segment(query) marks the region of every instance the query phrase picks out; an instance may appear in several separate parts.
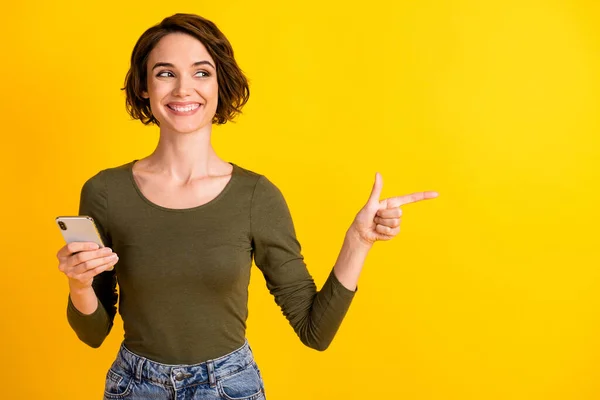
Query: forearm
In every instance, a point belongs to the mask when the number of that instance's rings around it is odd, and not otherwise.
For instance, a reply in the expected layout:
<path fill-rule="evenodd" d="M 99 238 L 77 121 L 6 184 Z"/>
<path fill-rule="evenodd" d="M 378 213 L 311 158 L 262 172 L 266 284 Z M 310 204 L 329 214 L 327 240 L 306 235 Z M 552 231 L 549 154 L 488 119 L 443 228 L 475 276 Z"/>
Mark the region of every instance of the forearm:
<path fill-rule="evenodd" d="M 353 230 L 349 230 L 345 236 L 343 244 L 336 263 L 331 270 L 327 279 L 319 291 L 307 269 L 298 248 L 297 253 L 291 252 L 288 260 L 276 268 L 261 268 L 267 279 L 267 286 L 286 317 L 303 343 L 309 347 L 322 351 L 330 345 L 344 318 L 356 292 L 358 277 L 364 263 L 369 247 L 356 236 Z M 260 260 L 257 265 L 260 269 Z"/>
<path fill-rule="evenodd" d="M 365 243 L 351 227 L 346 233 L 343 244 L 336 262 L 334 266 L 334 272 L 336 277 L 345 288 L 352 291 L 356 290 L 358 280 L 368 253 L 372 246 L 372 244 Z"/>
<path fill-rule="evenodd" d="M 68 321 L 80 340 L 92 347 L 96 348 L 100 346 L 110 331 L 112 326 L 112 320 L 109 316 L 99 300 L 93 288 L 87 288 L 83 289 L 79 288 L 71 287 L 67 309 L 67 317 Z"/>
<path fill-rule="evenodd" d="M 94 313 L 98 307 L 98 300 L 93 288 L 91 287 L 83 288 L 78 288 L 73 285 L 69 281 L 70 295 L 71 301 L 77 310 L 83 314 L 88 315 Z"/>
<path fill-rule="evenodd" d="M 372 246 L 362 241 L 351 227 L 346 234 L 338 258 L 329 277 L 321 289 L 313 299 L 311 306 L 305 308 L 310 311 L 310 317 L 296 324 L 296 329 L 302 341 L 308 346 L 318 350 L 325 350 L 333 339 L 349 307 L 357 288 L 357 283 L 368 252 Z"/>

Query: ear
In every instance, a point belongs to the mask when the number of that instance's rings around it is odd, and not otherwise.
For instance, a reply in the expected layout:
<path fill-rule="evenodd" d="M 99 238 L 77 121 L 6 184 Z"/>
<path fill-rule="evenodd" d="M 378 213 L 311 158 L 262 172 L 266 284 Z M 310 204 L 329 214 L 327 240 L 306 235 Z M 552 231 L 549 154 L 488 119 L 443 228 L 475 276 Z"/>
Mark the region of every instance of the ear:
<path fill-rule="evenodd" d="M 147 91 L 142 91 L 141 96 L 145 99 L 149 99 L 149 96 Z"/>

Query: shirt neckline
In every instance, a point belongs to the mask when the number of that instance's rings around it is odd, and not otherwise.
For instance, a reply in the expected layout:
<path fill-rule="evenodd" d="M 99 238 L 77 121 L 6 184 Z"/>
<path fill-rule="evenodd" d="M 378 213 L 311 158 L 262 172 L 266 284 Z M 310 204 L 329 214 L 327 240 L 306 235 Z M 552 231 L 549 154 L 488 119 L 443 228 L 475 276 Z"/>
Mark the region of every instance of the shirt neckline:
<path fill-rule="evenodd" d="M 140 160 L 136 159 L 129 163 L 127 170 L 132 185 L 139 196 L 143 201 L 152 207 L 163 211 L 172 212 L 189 212 L 199 210 L 207 207 L 219 201 L 227 193 L 234 182 L 237 178 L 238 172 L 238 166 L 231 162 L 227 162 L 233 166 L 231 177 L 225 186 L 218 195 L 206 203 L 197 206 L 186 208 L 170 208 L 159 205 L 151 201 L 142 193 L 135 180 L 133 173 L 133 165 Z"/>

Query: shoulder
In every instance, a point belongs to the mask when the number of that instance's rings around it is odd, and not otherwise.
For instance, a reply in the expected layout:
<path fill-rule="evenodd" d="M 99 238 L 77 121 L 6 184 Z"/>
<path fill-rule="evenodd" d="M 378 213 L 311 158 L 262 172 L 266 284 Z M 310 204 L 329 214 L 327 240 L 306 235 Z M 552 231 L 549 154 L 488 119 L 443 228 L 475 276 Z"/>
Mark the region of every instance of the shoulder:
<path fill-rule="evenodd" d="M 281 192 L 275 183 L 265 175 L 261 173 L 244 168 L 236 164 L 238 177 L 242 181 L 243 181 L 252 189 L 253 197 L 268 196 L 281 196 Z"/>
<path fill-rule="evenodd" d="M 105 191 L 111 181 L 127 179 L 132 165 L 134 161 L 131 162 L 112 167 L 107 168 L 100 170 L 86 180 L 83 185 L 83 190 L 88 191 Z"/>
<path fill-rule="evenodd" d="M 236 176 L 242 180 L 244 180 L 250 182 L 257 183 L 255 182 L 263 176 L 263 175 L 257 172 L 243 167 L 238 164 L 232 163 L 234 165 L 235 173 L 238 175 Z"/>

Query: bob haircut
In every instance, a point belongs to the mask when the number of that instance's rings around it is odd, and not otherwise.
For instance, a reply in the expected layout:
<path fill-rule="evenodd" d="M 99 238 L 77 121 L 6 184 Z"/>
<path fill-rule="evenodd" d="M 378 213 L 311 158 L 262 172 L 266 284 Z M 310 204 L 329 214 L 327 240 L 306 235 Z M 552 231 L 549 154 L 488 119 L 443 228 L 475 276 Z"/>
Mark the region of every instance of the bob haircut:
<path fill-rule="evenodd" d="M 179 13 L 166 18 L 161 22 L 145 31 L 138 40 L 132 52 L 130 69 L 127 73 L 125 81 L 126 105 L 127 111 L 133 119 L 138 119 L 145 125 L 154 124 L 159 126 L 159 122 L 152 113 L 149 99 L 142 98 L 142 94 L 147 88 L 147 64 L 150 52 L 163 37 L 172 33 L 182 33 L 187 34 L 197 39 L 204 45 L 216 64 L 218 88 L 218 104 L 212 123 L 221 124 L 232 121 L 249 99 L 249 88 L 247 79 L 235 61 L 232 47 L 225 35 L 220 31 L 214 23 L 198 15 Z"/>

